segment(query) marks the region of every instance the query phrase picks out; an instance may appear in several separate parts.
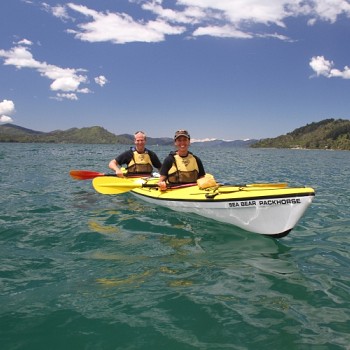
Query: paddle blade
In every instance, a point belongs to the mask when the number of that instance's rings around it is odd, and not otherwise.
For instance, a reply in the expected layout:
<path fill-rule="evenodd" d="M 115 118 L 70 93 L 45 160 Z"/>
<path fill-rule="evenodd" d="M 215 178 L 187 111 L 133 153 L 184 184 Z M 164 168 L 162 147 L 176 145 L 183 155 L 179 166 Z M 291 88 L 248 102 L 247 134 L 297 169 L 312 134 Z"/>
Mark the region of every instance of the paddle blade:
<path fill-rule="evenodd" d="M 135 179 L 112 177 L 105 177 L 101 176 L 103 177 L 98 177 L 94 178 L 92 182 L 94 189 L 98 192 L 102 194 L 120 194 L 131 191 L 132 189 L 137 188 L 143 187 L 145 181 L 139 178 Z"/>
<path fill-rule="evenodd" d="M 86 180 L 93 179 L 99 176 L 103 176 L 106 174 L 102 173 L 93 171 L 83 170 L 72 170 L 70 171 L 70 175 L 73 179 L 80 180 Z"/>

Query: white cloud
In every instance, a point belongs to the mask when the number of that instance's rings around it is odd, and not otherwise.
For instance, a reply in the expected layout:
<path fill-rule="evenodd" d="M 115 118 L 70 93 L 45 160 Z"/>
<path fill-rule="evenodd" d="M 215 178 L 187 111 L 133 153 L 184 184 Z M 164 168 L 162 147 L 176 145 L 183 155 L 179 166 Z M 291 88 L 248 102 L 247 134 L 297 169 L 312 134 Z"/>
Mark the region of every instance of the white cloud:
<path fill-rule="evenodd" d="M 13 114 L 15 111 L 15 106 L 12 100 L 4 100 L 0 102 L 0 122 L 5 123 L 9 123 L 13 122 L 13 120 L 9 115 L 9 114 Z"/>
<path fill-rule="evenodd" d="M 78 100 L 78 98 L 76 94 L 74 93 L 58 93 L 57 92 L 56 97 L 53 98 L 59 101 L 61 101 L 65 99 L 72 100 Z"/>
<path fill-rule="evenodd" d="M 183 35 L 196 37 L 206 35 L 216 37 L 222 37 L 248 39 L 256 37 L 261 38 L 272 38 L 291 41 L 281 30 L 286 30 L 286 23 L 289 18 L 303 17 L 308 25 L 313 25 L 318 21 L 328 21 L 332 23 L 336 21 L 341 14 L 350 17 L 350 5 L 348 0 L 230 0 L 179 0 L 171 2 L 160 0 L 131 1 L 135 7 L 139 4 L 144 12 L 137 12 L 137 20 L 130 14 L 108 11 L 97 11 L 86 6 L 69 3 L 64 6 L 51 7 L 44 3 L 44 8 L 55 16 L 64 20 L 68 18 L 72 19 L 74 12 L 84 15 L 85 19 L 75 19 L 76 27 L 67 31 L 75 36 L 79 40 L 91 42 L 111 42 L 117 44 L 122 44 L 132 42 L 157 42 L 164 41 L 167 35 Z M 72 17 L 67 13 L 73 11 Z"/>
<path fill-rule="evenodd" d="M 87 88 L 83 88 L 76 91 L 82 94 L 88 94 L 93 92 L 89 89 Z"/>
<path fill-rule="evenodd" d="M 259 23 L 268 25 L 273 24 L 278 26 L 285 27 L 285 19 L 298 16 L 308 16 L 315 19 L 333 22 L 342 14 L 350 16 L 350 3 L 346 0 L 307 0 L 303 1 L 297 0 L 234 0 L 230 1 L 224 0 L 178 0 L 177 3 L 186 7 L 196 6 L 205 11 L 211 10 L 222 14 L 221 19 L 225 18 L 233 24 L 238 24 L 243 22 L 255 24 Z"/>
<path fill-rule="evenodd" d="M 193 32 L 193 36 L 199 36 L 206 35 L 218 37 L 235 38 L 241 38 L 245 39 L 254 37 L 251 34 L 243 32 L 238 30 L 234 27 L 230 26 L 209 26 L 207 27 L 201 27 L 197 29 Z"/>
<path fill-rule="evenodd" d="M 229 23 L 232 25 L 238 25 L 243 22 L 259 23 L 268 24 L 274 23 L 280 26 L 284 26 L 282 20 L 289 15 L 286 9 L 286 4 L 292 1 L 270 0 L 238 0 L 234 1 L 216 0 L 179 0 L 178 3 L 184 6 L 196 6 L 206 12 L 207 16 L 206 20 L 215 20 L 219 19 L 224 22 Z"/>
<path fill-rule="evenodd" d="M 83 41 L 94 42 L 99 42 L 110 41 L 113 43 L 121 44 L 131 42 L 156 42 L 163 41 L 166 34 L 179 34 L 184 31 L 184 27 L 175 27 L 163 20 L 159 19 L 147 22 L 134 20 L 132 17 L 124 13 L 99 12 L 89 9 L 85 6 L 69 3 L 68 5 L 70 9 L 80 13 L 89 18 L 93 18 L 91 22 L 83 23 L 78 25 L 78 30 L 68 30 L 68 32 L 74 34 L 75 37 Z"/>
<path fill-rule="evenodd" d="M 20 45 L 14 47 L 7 51 L 5 50 L 0 50 L 0 57 L 4 57 L 4 65 L 14 65 L 17 69 L 28 68 L 35 69 L 42 76 L 52 80 L 50 87 L 52 91 L 70 92 L 79 93 L 79 92 L 86 93 L 90 90 L 80 87 L 82 84 L 87 83 L 89 78 L 84 74 L 80 74 L 87 72 L 83 69 L 63 68 L 43 62 L 34 59 L 32 54 L 27 47 L 21 46 Z M 68 99 L 74 100 L 78 98 L 73 98 L 68 94 L 61 94 L 60 98 L 67 96 Z"/>
<path fill-rule="evenodd" d="M 13 119 L 9 116 L 4 115 L 0 115 L 0 122 L 3 123 L 12 123 L 13 121 Z"/>
<path fill-rule="evenodd" d="M 0 102 L 0 115 L 6 114 L 10 114 L 14 113 L 15 109 L 15 105 L 14 105 L 13 101 L 9 100 L 2 100 L 4 101 Z"/>
<path fill-rule="evenodd" d="M 100 75 L 100 76 L 94 78 L 95 83 L 102 87 L 103 87 L 108 81 L 105 76 Z"/>
<path fill-rule="evenodd" d="M 312 57 L 312 58 L 309 64 L 310 66 L 316 74 L 318 76 L 322 75 L 328 77 L 331 69 L 334 64 L 332 61 L 330 61 L 326 60 L 323 56 L 315 56 L 317 57 Z"/>
<path fill-rule="evenodd" d="M 323 76 L 328 78 L 332 78 L 337 77 L 345 79 L 350 79 L 350 68 L 346 65 L 343 70 L 335 69 L 333 68 L 334 64 L 335 63 L 324 58 L 324 56 L 315 56 L 317 57 L 312 57 L 311 61 L 309 63 L 310 66 L 317 76 Z"/>
<path fill-rule="evenodd" d="M 206 17 L 206 14 L 204 10 L 199 8 L 198 6 L 194 7 L 189 6 L 182 10 L 166 9 L 161 6 L 161 1 L 157 3 L 158 2 L 152 1 L 154 2 L 147 2 L 142 5 L 142 8 L 152 12 L 161 18 L 168 21 L 173 23 L 192 24 L 198 23 Z"/>
<path fill-rule="evenodd" d="M 15 44 L 20 45 L 27 45 L 29 46 L 33 44 L 30 40 L 26 39 L 23 39 L 19 41 Z"/>
<path fill-rule="evenodd" d="M 17 46 L 7 51 L 3 50 L 0 50 L 0 57 L 4 57 L 5 59 L 4 64 L 7 65 L 13 65 L 17 68 L 19 69 L 24 68 L 32 68 L 39 69 L 41 68 L 43 64 L 33 59 L 33 57 L 26 47 L 21 46 Z"/>
<path fill-rule="evenodd" d="M 67 12 L 67 8 L 64 6 L 63 5 L 51 6 L 50 5 L 46 3 L 42 3 L 43 8 L 54 16 L 61 19 L 62 20 L 66 20 L 71 19 Z"/>
<path fill-rule="evenodd" d="M 53 82 L 50 86 L 51 90 L 56 91 L 63 91 L 68 92 L 73 91 L 77 91 L 80 84 L 80 83 L 85 81 L 86 77 L 79 76 L 74 73 L 68 74 L 71 72 L 66 72 L 62 71 L 62 75 L 55 78 Z M 50 75 L 50 72 L 45 72 L 44 74 L 48 76 Z"/>
<path fill-rule="evenodd" d="M 348 1 L 344 0 L 317 0 L 313 2 L 314 6 L 313 12 L 319 19 L 328 21 L 334 23 L 337 19 L 339 15 L 344 14 L 349 17 L 350 13 L 350 5 Z"/>

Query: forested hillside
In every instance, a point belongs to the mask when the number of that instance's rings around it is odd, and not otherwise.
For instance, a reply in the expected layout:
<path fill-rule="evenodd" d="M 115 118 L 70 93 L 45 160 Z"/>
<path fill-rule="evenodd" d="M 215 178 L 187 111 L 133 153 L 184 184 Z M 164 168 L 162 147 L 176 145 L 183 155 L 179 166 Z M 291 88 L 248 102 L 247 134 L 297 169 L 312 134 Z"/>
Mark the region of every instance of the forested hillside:
<path fill-rule="evenodd" d="M 80 128 L 72 128 L 64 131 L 58 130 L 46 133 L 24 128 L 13 124 L 0 125 L 0 142 L 39 143 L 57 143 L 90 144 L 134 144 L 133 135 L 124 134 L 120 135 L 116 135 L 99 126 Z M 148 144 L 167 144 L 172 143 L 172 139 L 160 138 L 148 138 Z"/>
<path fill-rule="evenodd" d="M 350 120 L 336 119 L 327 119 L 319 122 L 312 123 L 296 129 L 289 133 L 273 138 L 263 139 L 250 146 L 256 148 L 295 148 L 318 149 L 350 150 Z"/>
<path fill-rule="evenodd" d="M 350 150 L 350 120 L 337 119 L 326 119 L 319 122 L 315 122 L 299 128 L 289 133 L 273 138 L 262 139 L 258 141 L 254 140 L 250 140 L 247 142 L 239 141 L 225 142 L 221 140 L 217 140 L 210 142 L 202 142 L 196 144 L 212 147 L 216 145 L 223 145 L 227 147 L 243 146 L 258 148 L 294 148 L 319 149 Z M 51 143 L 112 144 L 125 144 L 129 145 L 133 144 L 133 135 L 127 134 L 116 135 L 99 126 L 80 128 L 72 128 L 64 131 L 60 130 L 49 132 L 42 132 L 33 130 L 10 124 L 0 125 L 0 142 L 11 142 L 28 143 L 32 142 Z M 148 137 L 147 145 L 173 145 L 173 138 L 154 138 Z"/>

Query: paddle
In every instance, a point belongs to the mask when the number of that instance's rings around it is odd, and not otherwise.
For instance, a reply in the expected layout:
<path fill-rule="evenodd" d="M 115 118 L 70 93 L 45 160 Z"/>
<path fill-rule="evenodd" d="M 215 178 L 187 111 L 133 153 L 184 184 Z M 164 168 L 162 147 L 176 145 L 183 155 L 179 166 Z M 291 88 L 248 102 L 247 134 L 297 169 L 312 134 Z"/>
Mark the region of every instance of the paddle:
<path fill-rule="evenodd" d="M 95 171 L 81 170 L 71 170 L 70 173 L 69 173 L 72 178 L 78 180 L 85 180 L 92 179 L 99 176 L 108 176 L 104 173 L 96 172 Z M 116 174 L 112 174 L 109 176 L 116 176 Z"/>
<path fill-rule="evenodd" d="M 144 187 L 158 187 L 158 184 L 154 183 L 155 184 L 147 184 L 143 179 L 137 178 L 139 179 L 120 178 L 116 177 L 115 178 L 95 177 L 92 182 L 94 189 L 98 192 L 104 194 L 120 194 L 131 191 L 132 189 Z"/>
<path fill-rule="evenodd" d="M 131 191 L 136 188 L 158 188 L 158 183 L 153 183 L 149 184 L 143 179 L 139 178 L 135 179 L 125 178 L 117 178 L 119 177 L 112 178 L 96 177 L 92 182 L 94 189 L 98 192 L 104 194 L 120 194 Z M 186 184 L 169 186 L 168 189 L 172 189 L 188 187 L 198 185 L 195 183 L 188 183 Z"/>
<path fill-rule="evenodd" d="M 113 173 L 109 174 L 98 172 L 87 170 L 71 170 L 69 174 L 73 179 L 80 180 L 88 180 L 93 179 L 100 176 L 108 176 L 117 177 L 117 175 Z M 149 174 L 145 174 L 129 175 L 125 174 L 125 176 L 130 177 L 147 177 L 151 176 Z M 126 169 L 122 169 L 123 172 L 126 173 Z"/>
<path fill-rule="evenodd" d="M 136 188 L 140 188 L 144 187 L 153 188 L 158 187 L 158 183 L 154 183 L 148 184 L 144 180 L 140 178 L 134 179 L 113 177 L 115 178 L 101 177 L 95 177 L 92 182 L 94 189 L 98 192 L 104 194 L 120 194 L 131 191 Z M 284 188 L 288 186 L 286 183 L 256 183 L 258 184 L 236 185 L 230 185 L 226 187 L 252 188 L 256 187 L 260 189 L 269 188 Z M 195 186 L 197 183 L 189 183 L 191 184 L 186 184 L 169 187 L 169 189 L 184 188 L 182 187 Z M 219 189 L 220 193 L 225 193 L 225 186 L 220 186 Z M 231 189 L 226 193 L 230 193 Z"/>

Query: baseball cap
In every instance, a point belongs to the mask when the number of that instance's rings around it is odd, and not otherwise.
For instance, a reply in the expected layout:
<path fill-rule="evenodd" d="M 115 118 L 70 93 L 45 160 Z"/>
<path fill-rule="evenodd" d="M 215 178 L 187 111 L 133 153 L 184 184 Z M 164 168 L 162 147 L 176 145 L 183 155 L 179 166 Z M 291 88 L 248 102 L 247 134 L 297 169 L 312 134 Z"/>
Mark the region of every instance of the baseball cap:
<path fill-rule="evenodd" d="M 188 131 L 184 130 L 180 130 L 176 131 L 174 138 L 174 140 L 175 140 L 181 136 L 184 136 L 188 138 L 189 140 L 190 138 L 190 133 L 189 135 Z"/>

